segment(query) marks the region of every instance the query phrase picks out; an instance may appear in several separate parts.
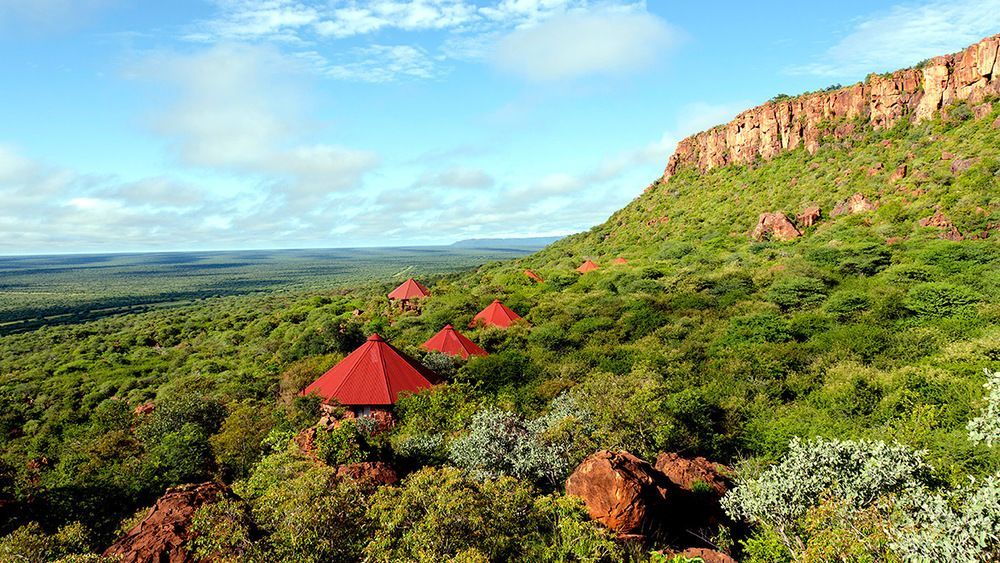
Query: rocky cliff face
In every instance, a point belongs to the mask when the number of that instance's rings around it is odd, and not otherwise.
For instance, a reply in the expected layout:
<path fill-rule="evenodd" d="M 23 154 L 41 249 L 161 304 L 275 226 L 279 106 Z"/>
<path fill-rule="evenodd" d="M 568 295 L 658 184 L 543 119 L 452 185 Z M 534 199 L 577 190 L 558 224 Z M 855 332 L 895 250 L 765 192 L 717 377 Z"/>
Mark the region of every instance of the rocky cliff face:
<path fill-rule="evenodd" d="M 902 118 L 924 120 L 946 105 L 960 101 L 979 105 L 986 97 L 1000 95 L 1000 35 L 995 35 L 954 54 L 936 57 L 919 68 L 899 70 L 887 76 L 871 75 L 865 82 L 830 92 L 820 92 L 762 105 L 742 113 L 729 123 L 684 139 L 670 158 L 663 177 L 667 181 L 680 167 L 695 167 L 702 171 L 730 164 L 748 164 L 760 158 L 769 159 L 782 152 L 803 146 L 811 154 L 818 149 L 820 139 L 825 135 L 843 138 L 851 135 L 859 122 L 865 122 L 877 128 L 890 127 Z"/>

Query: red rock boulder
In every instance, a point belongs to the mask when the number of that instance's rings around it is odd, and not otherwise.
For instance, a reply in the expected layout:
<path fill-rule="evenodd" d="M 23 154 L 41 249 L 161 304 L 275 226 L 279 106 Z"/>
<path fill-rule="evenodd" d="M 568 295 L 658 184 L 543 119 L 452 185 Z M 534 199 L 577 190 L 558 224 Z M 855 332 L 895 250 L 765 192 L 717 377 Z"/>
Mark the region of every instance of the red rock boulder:
<path fill-rule="evenodd" d="M 626 452 L 613 452 L 604 450 L 587 457 L 573 472 L 566 482 L 566 494 L 577 496 L 583 499 L 591 518 L 620 534 L 643 534 L 653 529 L 668 497 L 669 482 L 647 462 Z"/>
<path fill-rule="evenodd" d="M 184 545 L 191 539 L 190 525 L 194 514 L 201 506 L 216 502 L 228 493 L 222 485 L 210 482 L 199 484 L 185 485 L 169 489 L 155 504 L 141 521 L 105 551 L 104 556 L 112 558 L 121 563 L 188 563 L 194 561 Z"/>
<path fill-rule="evenodd" d="M 821 217 L 821 209 L 817 206 L 810 206 L 803 210 L 801 213 L 797 215 L 796 220 L 799 227 L 803 228 L 810 227 L 816 224 Z"/>
<path fill-rule="evenodd" d="M 786 241 L 792 240 L 798 237 L 802 234 L 799 230 L 784 214 L 775 212 L 761 214 L 757 223 L 751 234 L 751 238 L 760 241 L 767 239 Z"/>
<path fill-rule="evenodd" d="M 694 492 L 710 492 L 720 498 L 728 492 L 731 482 L 728 476 L 732 471 L 725 466 L 711 461 L 703 457 L 685 458 L 676 453 L 670 453 L 660 452 L 656 458 L 655 469 L 662 473 L 674 484 L 685 491 Z"/>
<path fill-rule="evenodd" d="M 890 176 L 889 181 L 891 182 L 895 182 L 906 177 L 908 172 L 908 168 L 906 164 L 902 164 L 898 166 Z"/>
<path fill-rule="evenodd" d="M 922 219 L 918 222 L 921 227 L 934 227 L 942 230 L 940 237 L 947 240 L 957 241 L 961 241 L 964 237 L 950 219 L 949 219 L 939 211 L 932 216 Z"/>
<path fill-rule="evenodd" d="M 845 214 L 856 214 L 875 210 L 876 206 L 861 193 L 854 193 L 851 197 L 836 204 L 830 215 L 834 217 Z"/>
<path fill-rule="evenodd" d="M 669 517 L 663 524 L 677 535 L 686 530 L 698 530 L 715 526 L 728 520 L 719 502 L 730 488 L 731 482 L 728 475 L 732 472 L 723 465 L 712 462 L 703 457 L 689 458 L 682 457 L 677 453 L 661 453 L 656 458 L 655 468 L 667 478 L 676 489 L 672 499 Z"/>

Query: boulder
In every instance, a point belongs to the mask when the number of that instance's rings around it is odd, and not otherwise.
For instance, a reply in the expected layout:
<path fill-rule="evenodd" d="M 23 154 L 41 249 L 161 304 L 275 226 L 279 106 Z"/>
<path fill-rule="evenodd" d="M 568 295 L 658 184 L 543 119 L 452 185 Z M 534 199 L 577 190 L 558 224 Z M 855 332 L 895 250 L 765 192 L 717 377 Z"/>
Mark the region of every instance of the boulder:
<path fill-rule="evenodd" d="M 954 159 L 956 155 L 955 154 L 948 151 L 942 151 L 941 156 L 941 160 L 950 160 Z"/>
<path fill-rule="evenodd" d="M 361 482 L 378 486 L 385 485 L 392 485 L 398 483 L 399 479 L 395 470 L 390 466 L 382 462 L 360 462 L 337 466 L 337 476 L 343 478 L 349 478 Z"/>
<path fill-rule="evenodd" d="M 956 174 L 964 172 L 970 168 L 974 164 L 978 161 L 978 158 L 968 158 L 964 159 L 954 159 L 950 167 L 951 174 Z"/>
<path fill-rule="evenodd" d="M 792 240 L 798 237 L 802 234 L 799 230 L 783 213 L 774 212 L 761 214 L 757 223 L 751 234 L 751 238 L 758 241 L 769 239 L 784 241 Z"/>
<path fill-rule="evenodd" d="M 133 412 L 136 416 L 143 416 L 151 414 L 155 411 L 155 403 L 151 402 L 147 402 L 136 406 Z"/>
<path fill-rule="evenodd" d="M 834 217 L 845 214 L 856 214 L 875 210 L 876 206 L 861 193 L 855 193 L 847 199 L 837 203 L 831 213 L 831 216 Z"/>
<path fill-rule="evenodd" d="M 890 176 L 889 181 L 891 182 L 895 182 L 906 177 L 907 175 L 908 169 L 906 164 L 902 164 L 898 166 Z"/>
<path fill-rule="evenodd" d="M 942 230 L 939 236 L 943 239 L 955 241 L 961 241 L 964 237 L 950 219 L 949 219 L 938 210 L 934 215 L 922 219 L 918 222 L 921 227 L 934 227 Z"/>
<path fill-rule="evenodd" d="M 867 170 L 867 175 L 870 177 L 877 175 L 883 168 L 883 164 L 880 162 L 874 165 Z"/>
<path fill-rule="evenodd" d="M 803 228 L 810 227 L 817 223 L 821 216 L 821 209 L 817 206 L 809 206 L 796 216 L 796 220 L 799 227 Z"/>
<path fill-rule="evenodd" d="M 656 458 L 655 468 L 667 478 L 675 488 L 667 520 L 663 522 L 664 528 L 682 537 L 685 530 L 700 530 L 729 521 L 720 504 L 721 499 L 731 487 L 731 481 L 727 475 L 732 472 L 723 465 L 712 462 L 702 457 L 686 458 L 674 453 L 661 453 Z"/>
<path fill-rule="evenodd" d="M 122 563 L 188 563 L 194 561 L 187 551 L 185 545 L 191 537 L 190 525 L 194 514 L 201 506 L 218 501 L 229 492 L 224 486 L 212 482 L 208 483 L 185 485 L 169 489 L 154 505 L 142 520 L 117 541 L 104 551 L 104 555 Z"/>
<path fill-rule="evenodd" d="M 584 459 L 566 481 L 566 494 L 582 497 L 591 518 L 620 534 L 644 534 L 655 526 L 658 514 L 662 511 L 669 494 L 670 482 L 647 462 L 627 452 L 614 452 L 602 450 Z"/>
<path fill-rule="evenodd" d="M 703 457 L 685 458 L 676 453 L 660 452 L 656 458 L 655 469 L 662 473 L 675 485 L 681 489 L 690 492 L 702 492 L 704 487 L 719 499 L 730 489 L 731 480 L 728 476 L 732 471 L 724 465 L 712 462 Z"/>

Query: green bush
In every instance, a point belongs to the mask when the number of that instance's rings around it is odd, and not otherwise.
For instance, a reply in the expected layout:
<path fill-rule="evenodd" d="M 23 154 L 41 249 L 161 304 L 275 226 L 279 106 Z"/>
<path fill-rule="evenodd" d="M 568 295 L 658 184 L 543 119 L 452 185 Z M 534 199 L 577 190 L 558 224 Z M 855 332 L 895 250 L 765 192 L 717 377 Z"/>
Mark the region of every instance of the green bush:
<path fill-rule="evenodd" d="M 972 312 L 979 297 L 972 291 L 967 288 L 943 282 L 929 282 L 916 285 L 909 290 L 905 302 L 906 306 L 918 316 L 927 317 L 949 317 L 959 315 L 966 315 Z"/>
<path fill-rule="evenodd" d="M 774 281 L 767 292 L 767 299 L 779 306 L 784 310 L 788 310 L 808 307 L 822 302 L 825 298 L 827 291 L 825 284 L 817 279 L 805 277 L 784 277 Z"/>
<path fill-rule="evenodd" d="M 367 515 L 374 526 L 369 541 L 363 549 L 366 560 L 381 562 L 408 561 L 433 563 L 450 559 L 468 550 L 478 550 L 489 561 L 511 560 L 523 549 L 525 531 L 532 528 L 533 491 L 529 486 L 509 477 L 482 481 L 470 479 L 460 470 L 452 468 L 425 468 L 406 477 L 399 487 L 383 487 L 373 496 Z"/>
<path fill-rule="evenodd" d="M 318 456 L 331 465 L 336 465 L 363 462 L 367 459 L 370 453 L 366 439 L 359 426 L 358 419 L 346 419 L 340 421 L 337 426 L 329 430 L 321 428 L 317 429 L 315 441 Z"/>

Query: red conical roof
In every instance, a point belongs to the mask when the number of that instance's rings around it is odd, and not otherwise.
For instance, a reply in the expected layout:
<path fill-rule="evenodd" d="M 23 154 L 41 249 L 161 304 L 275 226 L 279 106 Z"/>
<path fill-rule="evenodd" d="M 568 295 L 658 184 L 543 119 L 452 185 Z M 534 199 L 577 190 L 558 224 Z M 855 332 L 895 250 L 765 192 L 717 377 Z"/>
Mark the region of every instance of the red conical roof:
<path fill-rule="evenodd" d="M 378 334 L 373 334 L 367 341 L 307 387 L 301 394 L 318 393 L 326 403 L 334 400 L 345 406 L 391 405 L 396 402 L 401 392 L 415 392 L 428 388 L 440 381 L 439 376 L 387 343 Z"/>
<path fill-rule="evenodd" d="M 410 278 L 388 294 L 388 298 L 394 300 L 405 300 L 419 298 L 429 297 L 430 293 L 427 288 L 412 278 Z"/>
<path fill-rule="evenodd" d="M 533 271 L 529 269 L 525 269 L 524 274 L 533 280 L 540 283 L 544 282 L 544 281 L 538 274 Z"/>
<path fill-rule="evenodd" d="M 456 330 L 449 324 L 423 344 L 424 348 L 429 350 L 436 351 L 452 356 L 459 356 L 466 360 L 471 356 L 488 356 L 487 352 Z"/>
<path fill-rule="evenodd" d="M 479 325 L 494 326 L 502 328 L 506 328 L 515 322 L 523 318 L 504 305 L 499 300 L 495 300 L 482 311 L 476 315 L 470 325 L 472 327 Z"/>
<path fill-rule="evenodd" d="M 586 260 L 582 265 L 577 268 L 577 271 L 581 273 L 585 273 L 596 270 L 600 267 L 597 264 L 590 260 Z"/>
<path fill-rule="evenodd" d="M 627 260 L 621 257 L 617 257 L 611 261 L 615 264 L 627 264 L 628 262 Z"/>

